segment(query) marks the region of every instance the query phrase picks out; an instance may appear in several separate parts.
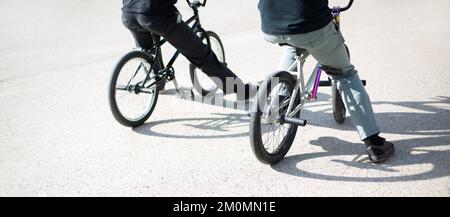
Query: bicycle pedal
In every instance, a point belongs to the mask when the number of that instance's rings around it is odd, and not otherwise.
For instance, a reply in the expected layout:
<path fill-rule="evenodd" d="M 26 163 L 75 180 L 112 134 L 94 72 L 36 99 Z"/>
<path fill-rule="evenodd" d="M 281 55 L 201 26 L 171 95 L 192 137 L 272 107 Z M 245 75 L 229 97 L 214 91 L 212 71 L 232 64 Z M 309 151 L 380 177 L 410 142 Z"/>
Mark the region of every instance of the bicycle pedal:
<path fill-rule="evenodd" d="M 289 117 L 285 117 L 283 118 L 285 123 L 292 124 L 304 127 L 305 125 L 306 127 L 307 121 L 308 120 L 304 120 L 297 118 Z"/>

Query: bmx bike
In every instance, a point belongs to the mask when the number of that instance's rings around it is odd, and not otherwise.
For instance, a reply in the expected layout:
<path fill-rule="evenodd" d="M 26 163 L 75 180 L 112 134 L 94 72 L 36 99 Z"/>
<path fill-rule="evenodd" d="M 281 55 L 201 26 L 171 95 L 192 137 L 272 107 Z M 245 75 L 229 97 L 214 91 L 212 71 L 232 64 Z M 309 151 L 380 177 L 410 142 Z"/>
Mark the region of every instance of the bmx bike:
<path fill-rule="evenodd" d="M 109 104 L 113 115 L 118 122 L 123 125 L 129 127 L 136 127 L 142 125 L 151 115 L 157 103 L 159 92 L 166 83 L 172 81 L 177 92 L 180 92 L 175 75 L 175 71 L 173 65 L 180 53 L 180 51 L 175 52 L 169 61 L 165 66 L 161 53 L 161 48 L 167 41 L 152 33 L 153 47 L 149 50 L 137 49 L 125 54 L 118 62 L 114 68 L 109 86 Z M 201 25 L 200 21 L 199 8 L 206 5 L 207 0 L 202 1 L 196 0 L 191 1 L 186 0 L 188 4 L 193 11 L 193 16 L 185 21 L 204 43 L 208 45 L 216 55 L 219 61 L 225 64 L 225 54 L 222 42 L 217 34 L 212 31 L 206 31 Z M 195 90 L 204 96 L 216 92 L 219 88 L 209 77 L 205 75 L 192 64 L 190 64 L 190 79 Z"/>
<path fill-rule="evenodd" d="M 287 71 L 278 71 L 271 74 L 263 81 L 258 92 L 254 106 L 251 113 L 250 134 L 250 139 L 252 150 L 259 161 L 266 164 L 274 164 L 282 160 L 289 150 L 293 142 L 296 135 L 298 126 L 306 126 L 307 121 L 299 118 L 301 111 L 306 101 L 317 99 L 318 86 L 331 86 L 333 114 L 334 120 L 338 123 L 343 123 L 346 115 L 346 108 L 335 83 L 329 76 L 327 80 L 321 81 L 321 75 L 325 68 L 318 64 L 316 65 L 305 85 L 303 66 L 310 54 L 307 50 L 300 48 L 296 48 L 296 60 Z M 353 5 L 353 0 L 351 0 L 345 8 L 335 7 L 331 9 L 333 21 L 338 29 L 340 26 L 340 13 L 349 9 Z M 362 80 L 364 86 L 367 82 Z M 293 74 L 297 74 L 296 78 Z M 348 48 L 346 47 L 348 55 Z"/>

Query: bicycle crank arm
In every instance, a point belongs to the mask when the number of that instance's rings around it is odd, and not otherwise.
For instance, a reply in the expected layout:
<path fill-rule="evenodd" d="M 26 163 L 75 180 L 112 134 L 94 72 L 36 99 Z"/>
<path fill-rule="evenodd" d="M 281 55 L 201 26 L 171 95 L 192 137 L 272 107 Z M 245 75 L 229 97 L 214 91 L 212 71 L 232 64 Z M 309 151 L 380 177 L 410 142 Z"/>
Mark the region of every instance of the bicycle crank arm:
<path fill-rule="evenodd" d="M 304 127 L 305 125 L 306 127 L 307 122 L 308 121 L 297 118 L 285 116 L 282 118 L 285 123 L 292 124 Z"/>
<path fill-rule="evenodd" d="M 176 92 L 179 93 L 180 93 L 180 91 L 177 80 L 176 80 L 174 77 L 172 81 L 175 87 Z"/>
<path fill-rule="evenodd" d="M 143 88 L 139 90 L 140 92 L 150 94 L 154 94 L 154 90 L 152 89 L 147 88 Z"/>

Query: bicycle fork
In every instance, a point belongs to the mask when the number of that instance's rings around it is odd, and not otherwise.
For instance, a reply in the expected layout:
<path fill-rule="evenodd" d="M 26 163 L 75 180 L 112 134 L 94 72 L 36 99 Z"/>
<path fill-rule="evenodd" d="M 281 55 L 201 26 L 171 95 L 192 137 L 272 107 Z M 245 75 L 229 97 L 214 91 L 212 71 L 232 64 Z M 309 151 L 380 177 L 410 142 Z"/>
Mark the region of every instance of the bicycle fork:
<path fill-rule="evenodd" d="M 298 72 L 296 84 L 295 83 L 294 88 L 285 117 L 281 117 L 283 121 L 290 124 L 294 124 L 300 126 L 306 126 L 307 122 L 308 121 L 295 117 L 304 105 L 307 99 L 316 99 L 317 95 L 317 92 L 320 80 L 321 72 L 320 66 L 321 65 L 317 64 L 308 81 L 305 86 L 303 66 L 309 54 L 306 50 L 297 49 L 296 62 L 291 66 L 290 70 L 296 67 Z M 294 108 L 294 104 L 297 97 L 300 97 L 300 104 Z"/>
<path fill-rule="evenodd" d="M 304 91 L 300 91 L 301 90 L 305 90 L 304 75 L 303 69 L 303 65 L 305 61 L 308 54 L 304 53 L 300 54 L 301 53 L 297 52 L 296 60 L 292 67 L 290 68 L 292 68 L 296 65 L 298 73 L 297 78 L 296 84 L 294 86 L 293 93 L 292 93 L 288 108 L 286 112 L 286 115 L 281 117 L 282 121 L 286 123 L 292 124 L 300 126 L 306 126 L 307 122 L 308 121 L 304 120 L 295 117 L 295 116 L 300 110 L 303 106 L 304 102 L 303 97 L 305 95 Z M 301 96 L 300 94 L 301 99 L 300 104 L 292 111 L 295 102 L 298 94 L 300 92 Z"/>
<path fill-rule="evenodd" d="M 322 85 L 320 80 L 322 71 L 320 64 L 317 64 L 310 77 L 307 83 L 305 84 L 303 67 L 306 60 L 309 55 L 308 51 L 300 49 L 298 48 L 295 62 L 292 65 L 288 70 L 289 72 L 293 72 L 297 71 L 297 79 L 292 93 L 289 101 L 284 101 L 279 105 L 277 110 L 274 111 L 279 112 L 281 108 L 282 108 L 288 105 L 288 107 L 284 116 L 283 115 L 279 117 L 281 122 L 302 126 L 306 126 L 307 122 L 308 121 L 295 117 L 304 105 L 307 100 L 315 100 L 317 97 L 318 87 Z M 300 104 L 294 108 L 294 104 L 298 97 L 300 97 Z M 276 91 L 275 96 L 279 95 L 280 91 L 283 91 L 280 86 Z"/>

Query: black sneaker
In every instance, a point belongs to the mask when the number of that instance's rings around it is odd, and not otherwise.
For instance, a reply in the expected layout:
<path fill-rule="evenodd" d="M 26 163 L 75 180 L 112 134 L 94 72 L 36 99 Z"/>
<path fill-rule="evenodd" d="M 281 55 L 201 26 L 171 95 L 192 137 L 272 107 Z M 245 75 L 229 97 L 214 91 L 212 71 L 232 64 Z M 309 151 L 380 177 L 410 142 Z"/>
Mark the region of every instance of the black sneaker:
<path fill-rule="evenodd" d="M 387 142 L 383 137 L 383 141 L 382 145 L 373 145 L 371 144 L 367 145 L 367 149 L 366 150 L 369 156 L 369 158 L 370 162 L 375 163 L 380 163 L 384 162 L 393 156 L 395 151 L 395 148 L 393 143 Z"/>

